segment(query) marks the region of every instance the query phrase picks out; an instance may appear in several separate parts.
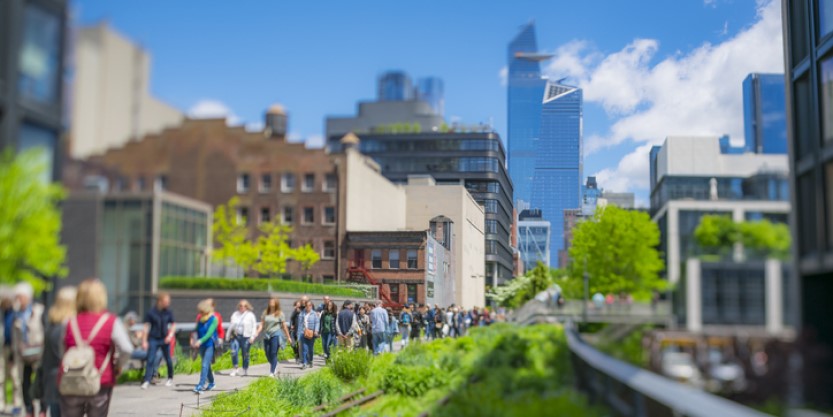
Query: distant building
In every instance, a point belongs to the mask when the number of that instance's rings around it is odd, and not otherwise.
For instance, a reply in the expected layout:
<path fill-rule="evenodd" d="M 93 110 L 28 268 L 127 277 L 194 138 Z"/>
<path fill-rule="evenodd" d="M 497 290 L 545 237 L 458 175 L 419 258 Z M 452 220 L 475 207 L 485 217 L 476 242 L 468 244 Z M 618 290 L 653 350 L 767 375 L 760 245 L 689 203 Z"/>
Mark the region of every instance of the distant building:
<path fill-rule="evenodd" d="M 70 138 L 69 155 L 74 158 L 85 158 L 123 145 L 130 140 L 137 140 L 149 134 L 155 134 L 181 123 L 185 117 L 182 112 L 152 96 L 150 92 L 150 56 L 145 50 L 116 32 L 105 23 L 94 26 L 81 28 L 77 31 L 74 48 L 74 77 L 70 99 Z"/>
<path fill-rule="evenodd" d="M 548 267 L 551 265 L 551 252 L 549 246 L 551 239 L 551 223 L 543 218 L 541 209 L 525 209 L 520 212 L 518 225 L 519 235 L 518 248 L 520 252 L 525 271 L 529 271 L 533 269 L 540 263 Z"/>
<path fill-rule="evenodd" d="M 586 184 L 582 188 L 582 201 L 581 203 L 582 215 L 586 216 L 590 216 L 594 214 L 604 190 L 599 188 L 595 177 L 591 176 L 586 178 Z"/>
<path fill-rule="evenodd" d="M 605 200 L 605 204 L 615 206 L 621 208 L 630 210 L 635 208 L 635 197 L 634 193 L 619 193 L 604 191 L 601 196 L 601 199 Z"/>
<path fill-rule="evenodd" d="M 575 229 L 579 223 L 587 218 L 583 209 L 571 209 L 563 211 L 564 238 L 564 246 L 559 252 L 559 265 L 563 268 L 568 266 L 570 262 L 569 250 L 572 244 Z"/>
<path fill-rule="evenodd" d="M 441 78 L 435 77 L 418 78 L 416 92 L 416 99 L 428 103 L 437 115 L 444 116 L 444 111 L 445 100 L 444 95 L 444 84 Z"/>
<path fill-rule="evenodd" d="M 103 176 L 107 179 L 108 189 L 114 192 L 164 190 L 204 202 L 214 207 L 225 204 L 233 197 L 238 197 L 240 202 L 238 215 L 246 220 L 252 237 L 258 236 L 260 223 L 275 220 L 292 226 L 291 242 L 293 246 L 312 245 L 322 258 L 309 272 L 315 282 L 335 281 L 336 276 L 337 177 L 335 165 L 324 149 L 307 149 L 303 143 L 291 143 L 286 140 L 286 114 L 282 106 L 272 106 L 265 116 L 266 128 L 259 132 L 251 132 L 241 127 L 229 127 L 224 119 L 187 120 L 180 126 L 149 135 L 83 161 L 71 161 L 65 168 L 64 184 L 72 190 L 83 189 L 89 177 Z M 303 272 L 297 262 L 290 261 L 289 272 L 297 277 Z"/>
<path fill-rule="evenodd" d="M 90 277 L 99 277 L 108 289 L 108 309 L 119 314 L 135 311 L 141 314 L 149 309 L 157 292 L 160 278 L 171 276 L 205 276 L 210 262 L 212 209 L 207 204 L 166 192 L 149 190 L 144 192 L 101 193 L 97 191 L 74 191 L 62 204 L 62 243 L 66 245 L 68 274 L 58 285 L 75 285 Z"/>
<path fill-rule="evenodd" d="M 409 101 L 413 99 L 414 95 L 414 90 L 411 78 L 408 74 L 403 71 L 389 71 L 384 73 L 379 77 L 377 85 L 377 97 L 378 101 Z"/>
<path fill-rule="evenodd" d="M 63 128 L 63 86 L 67 21 L 67 0 L 12 0 L 0 2 L 0 87 L 0 151 L 9 148 L 19 152 L 37 148 L 43 150 L 40 157 L 45 167 L 42 179 L 46 183 L 60 177 L 60 139 Z"/>
<path fill-rule="evenodd" d="M 766 74 L 752 73 L 743 82 L 745 145 L 747 152 L 769 154 L 787 154 L 787 136 L 784 74 Z"/>

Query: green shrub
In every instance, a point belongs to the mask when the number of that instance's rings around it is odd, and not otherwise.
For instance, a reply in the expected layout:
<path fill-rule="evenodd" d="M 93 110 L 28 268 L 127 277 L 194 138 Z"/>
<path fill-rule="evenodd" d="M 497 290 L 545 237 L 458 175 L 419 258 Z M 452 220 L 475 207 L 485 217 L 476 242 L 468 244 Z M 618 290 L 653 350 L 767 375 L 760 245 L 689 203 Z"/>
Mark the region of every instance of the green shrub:
<path fill-rule="evenodd" d="M 357 349 L 350 351 L 342 349 L 337 349 L 330 360 L 329 364 L 332 371 L 340 380 L 347 382 L 351 382 L 361 377 L 367 376 L 372 358 L 371 354 L 367 350 L 361 349 Z"/>
<path fill-rule="evenodd" d="M 166 277 L 161 279 L 159 285 L 160 289 L 191 289 L 195 290 L 260 291 L 286 292 L 304 294 L 317 294 L 358 298 L 368 297 L 363 290 L 339 285 L 307 283 L 296 281 L 277 279 L 269 279 L 247 278 L 239 279 L 203 277 Z"/>

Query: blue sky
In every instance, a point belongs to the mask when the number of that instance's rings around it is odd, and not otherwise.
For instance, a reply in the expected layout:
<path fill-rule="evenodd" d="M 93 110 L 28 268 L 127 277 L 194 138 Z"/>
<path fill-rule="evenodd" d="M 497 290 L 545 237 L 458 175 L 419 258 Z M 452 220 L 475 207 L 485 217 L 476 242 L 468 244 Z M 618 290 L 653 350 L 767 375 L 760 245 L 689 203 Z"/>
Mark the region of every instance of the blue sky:
<path fill-rule="evenodd" d="M 259 122 L 266 106 L 280 101 L 290 112 L 290 131 L 297 137 L 320 141 L 325 115 L 353 114 L 357 100 L 373 98 L 376 75 L 387 69 L 404 69 L 414 77 L 433 75 L 445 79 L 447 117 L 458 117 L 465 123 L 492 122 L 503 137 L 506 126 L 505 89 L 500 76 L 506 57 L 506 46 L 521 24 L 535 19 L 540 49 L 558 53 L 559 58 L 544 69 L 554 76 L 568 75 L 586 90 L 585 139 L 589 151 L 585 159 L 585 175 L 600 174 L 603 188 L 635 191 L 645 200 L 644 167 L 623 167 L 623 161 L 640 159 L 633 153 L 663 137 L 662 130 L 647 133 L 621 127 L 651 109 L 661 105 L 668 96 L 640 83 L 647 80 L 668 81 L 663 69 L 677 64 L 678 83 L 692 77 L 688 71 L 727 71 L 718 47 L 739 43 L 728 51 L 744 50 L 741 37 L 774 17 L 764 14 L 777 8 L 765 0 L 745 0 L 533 1 L 434 1 L 412 2 L 372 1 L 351 2 L 337 1 L 300 2 L 270 1 L 98 1 L 75 0 L 74 19 L 81 26 L 105 21 L 122 34 L 145 47 L 152 55 L 151 90 L 156 96 L 186 112 L 208 102 L 227 108 L 241 123 Z M 741 65 L 730 71 L 770 71 L 781 55 Z M 714 127 L 716 133 L 742 132 L 723 121 Z M 716 90 L 730 89 L 725 81 L 712 76 Z M 778 55 L 771 45 L 757 51 L 757 55 Z M 707 107 L 733 106 L 738 103 L 706 103 Z M 696 60 L 710 62 L 718 68 L 704 68 Z M 761 43 L 757 37 L 743 42 Z M 702 123 L 691 120 L 692 126 L 702 127 Z M 741 85 L 735 87 L 739 102 Z"/>

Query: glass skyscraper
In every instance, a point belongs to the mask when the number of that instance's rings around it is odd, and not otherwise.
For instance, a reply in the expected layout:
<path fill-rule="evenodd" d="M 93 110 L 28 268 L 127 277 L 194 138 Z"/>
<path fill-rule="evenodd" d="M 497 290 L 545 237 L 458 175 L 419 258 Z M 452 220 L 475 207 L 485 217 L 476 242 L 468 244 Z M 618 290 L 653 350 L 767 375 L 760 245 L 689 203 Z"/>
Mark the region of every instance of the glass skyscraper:
<path fill-rule="evenodd" d="M 755 153 L 774 154 L 787 154 L 787 135 L 785 103 L 785 87 L 784 74 L 764 74 L 752 73 L 743 81 L 745 145 L 747 151 Z"/>
<path fill-rule="evenodd" d="M 533 22 L 523 27 L 520 33 L 510 43 L 508 49 L 508 130 L 509 170 L 515 189 L 514 200 L 530 201 L 532 207 L 542 209 L 545 220 L 551 221 L 550 259 L 557 259 L 558 251 L 563 248 L 563 210 L 580 208 L 580 189 L 582 173 L 582 93 L 581 89 L 564 84 L 560 81 L 549 81 L 541 77 L 540 62 L 551 57 L 551 55 L 538 53 Z"/>
<path fill-rule="evenodd" d="M 413 90 L 412 81 L 409 75 L 403 71 L 389 71 L 382 74 L 378 80 L 378 95 L 377 97 L 379 101 L 404 101 L 413 99 Z"/>
<path fill-rule="evenodd" d="M 416 93 L 416 99 L 427 102 L 433 109 L 436 114 L 440 115 L 444 115 L 444 85 L 442 79 L 435 77 L 426 77 L 418 79 Z"/>

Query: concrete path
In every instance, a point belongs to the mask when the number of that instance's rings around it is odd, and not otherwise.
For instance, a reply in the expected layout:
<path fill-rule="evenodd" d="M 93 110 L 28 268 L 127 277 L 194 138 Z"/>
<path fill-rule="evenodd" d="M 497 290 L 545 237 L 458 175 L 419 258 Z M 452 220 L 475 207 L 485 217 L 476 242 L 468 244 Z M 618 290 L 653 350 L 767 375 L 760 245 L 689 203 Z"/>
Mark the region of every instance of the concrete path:
<path fill-rule="evenodd" d="M 175 376 L 173 387 L 165 387 L 164 384 L 152 385 L 146 390 L 141 390 L 139 384 L 125 384 L 115 387 L 110 409 L 109 416 L 179 416 L 182 408 L 182 416 L 194 416 L 199 415 L 198 408 L 204 408 L 211 402 L 213 398 L 222 393 L 243 389 L 258 378 L 268 377 L 269 369 L 268 364 L 250 366 L 247 377 L 238 376 L 234 377 L 229 376 L 231 369 L 215 372 L 216 389 L 198 396 L 192 391 L 199 380 L 199 374 Z M 324 366 L 324 359 L 317 356 L 314 360 L 314 368 L 303 370 L 293 360 L 281 362 L 278 368 L 281 376 L 297 377 L 319 369 Z"/>

